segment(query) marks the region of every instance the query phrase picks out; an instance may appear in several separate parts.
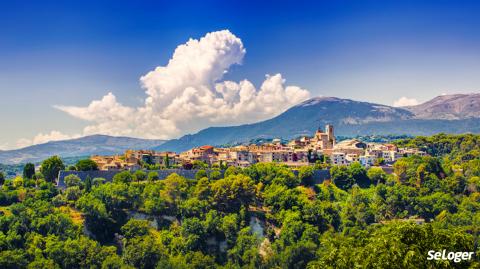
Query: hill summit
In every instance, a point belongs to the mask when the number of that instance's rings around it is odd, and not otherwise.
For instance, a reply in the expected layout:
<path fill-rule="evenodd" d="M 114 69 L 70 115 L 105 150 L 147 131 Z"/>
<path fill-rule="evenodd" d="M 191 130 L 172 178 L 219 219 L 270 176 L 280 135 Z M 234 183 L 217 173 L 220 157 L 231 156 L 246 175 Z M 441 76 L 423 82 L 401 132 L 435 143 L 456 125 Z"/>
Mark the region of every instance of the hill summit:
<path fill-rule="evenodd" d="M 415 114 L 416 118 L 425 119 L 446 119 L 451 120 L 455 119 L 476 118 L 480 118 L 480 93 L 475 93 L 471 94 L 460 94 L 444 95 L 438 96 L 422 104 L 414 106 L 404 107 Z"/>
<path fill-rule="evenodd" d="M 441 114 L 434 118 L 434 113 L 428 118 L 422 109 L 423 104 L 416 107 L 404 107 L 398 108 L 385 105 L 339 98 L 335 97 L 315 97 L 294 106 L 277 116 L 271 119 L 256 123 L 229 127 L 213 127 L 202 130 L 196 134 L 184 136 L 178 139 L 170 140 L 158 147 L 157 150 L 166 150 L 181 151 L 204 144 L 219 145 L 240 143 L 259 138 L 281 138 L 288 139 L 304 135 L 310 135 L 319 127 L 332 123 L 336 129 L 336 134 L 344 136 L 402 134 L 415 135 L 429 135 L 441 132 L 450 133 L 480 132 L 480 117 L 471 117 L 471 115 L 480 115 L 480 109 L 475 109 L 463 116 L 461 110 L 453 120 Z M 478 94 L 463 96 L 462 100 L 476 99 Z M 439 96 L 433 99 L 441 98 L 447 101 L 452 99 Z"/>

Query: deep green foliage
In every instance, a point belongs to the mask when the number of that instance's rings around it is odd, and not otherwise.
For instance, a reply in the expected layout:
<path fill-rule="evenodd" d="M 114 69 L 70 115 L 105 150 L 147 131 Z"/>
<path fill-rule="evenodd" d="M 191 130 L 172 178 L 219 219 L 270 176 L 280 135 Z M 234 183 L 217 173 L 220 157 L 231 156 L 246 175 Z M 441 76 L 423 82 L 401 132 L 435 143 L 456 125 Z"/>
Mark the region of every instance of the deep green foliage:
<path fill-rule="evenodd" d="M 357 162 L 355 162 L 348 166 L 335 166 L 330 169 L 331 177 L 332 181 L 340 188 L 346 190 L 350 188 L 355 184 L 364 187 L 368 187 L 371 183 L 367 173 L 366 169 Z"/>
<path fill-rule="evenodd" d="M 64 178 L 65 183 L 67 187 L 80 186 L 81 184 L 81 179 L 76 175 L 72 174 L 67 176 Z"/>
<path fill-rule="evenodd" d="M 151 181 L 149 182 L 159 180 L 159 176 L 158 172 L 152 171 L 150 172 L 149 172 L 147 177 L 148 181 Z"/>
<path fill-rule="evenodd" d="M 84 183 L 85 189 L 86 192 L 90 192 L 92 187 L 93 181 L 92 183 L 92 179 L 88 174 L 87 176 Z"/>
<path fill-rule="evenodd" d="M 372 167 L 368 169 L 367 174 L 368 178 L 372 181 L 372 183 L 380 184 L 381 183 L 385 183 L 387 178 L 387 175 L 381 167 Z"/>
<path fill-rule="evenodd" d="M 461 157 L 468 159 L 470 154 L 477 155 L 477 157 L 480 150 L 480 135 L 468 134 L 458 135 L 438 134 L 430 137 L 421 136 L 399 140 L 394 143 L 401 147 L 411 147 L 423 149 L 430 155 L 440 157 L 449 154 L 452 158 Z"/>
<path fill-rule="evenodd" d="M 133 179 L 133 177 L 130 171 L 124 171 L 117 174 L 113 177 L 113 182 L 116 183 L 122 183 L 126 184 L 131 182 Z"/>
<path fill-rule="evenodd" d="M 208 175 L 206 171 L 202 169 L 200 170 L 198 170 L 195 175 L 195 179 L 198 180 L 204 177 L 208 177 Z"/>
<path fill-rule="evenodd" d="M 86 180 L 83 185 L 77 177 L 66 177 L 67 189 L 59 191 L 52 183 L 35 174 L 36 181 L 21 177 L 6 180 L 0 192 L 0 268 L 453 268 L 479 268 L 478 259 L 456 263 L 452 261 L 431 261 L 426 259 L 428 250 L 473 251 L 479 253 L 478 240 L 480 233 L 480 157 L 466 147 L 467 153 L 454 147 L 442 156 L 410 157 L 401 159 L 394 166 L 395 174 L 388 175 L 381 168 L 373 167 L 367 170 L 357 164 L 332 168 L 332 180 L 311 187 L 312 167 L 301 168 L 297 176 L 287 167 L 270 163 L 260 163 L 244 169 L 229 167 L 223 176 L 215 170 L 203 173 L 195 180 L 188 180 L 174 173 L 163 180 L 158 180 L 158 174 L 127 171 L 117 174 L 111 183 L 101 179 Z"/>
<path fill-rule="evenodd" d="M 171 168 L 170 162 L 170 158 L 168 154 L 166 154 L 163 160 L 164 166 L 164 167 L 168 169 Z"/>
<path fill-rule="evenodd" d="M 147 179 L 147 173 L 145 171 L 141 170 L 138 170 L 134 172 L 133 176 L 134 180 L 138 182 L 143 181 Z"/>
<path fill-rule="evenodd" d="M 98 170 L 98 166 L 97 163 L 90 159 L 82 159 L 77 162 L 75 166 L 77 171 L 89 171 Z"/>
<path fill-rule="evenodd" d="M 35 173 L 35 165 L 32 163 L 26 163 L 23 170 L 23 177 L 27 179 L 32 179 L 32 178 Z"/>
<path fill-rule="evenodd" d="M 63 161 L 57 156 L 53 156 L 43 161 L 41 164 L 40 172 L 42 173 L 44 177 L 47 181 L 52 182 L 57 179 L 59 171 L 64 169 L 65 167 Z"/>

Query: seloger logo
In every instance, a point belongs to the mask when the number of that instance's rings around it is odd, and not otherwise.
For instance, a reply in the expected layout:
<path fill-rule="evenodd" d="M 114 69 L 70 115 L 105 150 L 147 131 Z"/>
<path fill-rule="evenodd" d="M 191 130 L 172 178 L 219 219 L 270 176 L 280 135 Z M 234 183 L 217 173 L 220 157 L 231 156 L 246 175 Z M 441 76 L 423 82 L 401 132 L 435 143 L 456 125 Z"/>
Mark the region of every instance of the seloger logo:
<path fill-rule="evenodd" d="M 437 252 L 433 250 L 428 251 L 428 255 L 427 260 L 452 260 L 456 263 L 460 262 L 463 260 L 471 260 L 474 253 L 475 252 L 447 252 L 445 249 L 441 252 Z"/>

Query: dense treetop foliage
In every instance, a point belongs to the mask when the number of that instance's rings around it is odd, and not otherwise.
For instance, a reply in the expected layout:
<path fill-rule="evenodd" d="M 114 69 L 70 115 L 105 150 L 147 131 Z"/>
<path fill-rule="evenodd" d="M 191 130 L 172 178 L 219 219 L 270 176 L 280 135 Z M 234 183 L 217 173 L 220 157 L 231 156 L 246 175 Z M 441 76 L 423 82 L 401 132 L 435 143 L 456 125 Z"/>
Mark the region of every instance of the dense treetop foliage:
<path fill-rule="evenodd" d="M 82 159 L 77 162 L 75 166 L 75 170 L 80 171 L 87 171 L 98 170 L 98 166 L 97 163 L 90 159 Z"/>
<path fill-rule="evenodd" d="M 302 167 L 296 176 L 289 168 L 273 163 L 260 163 L 244 169 L 229 166 L 224 173 L 213 169 L 198 172 L 195 180 L 188 180 L 174 173 L 161 180 L 156 172 L 145 171 L 132 173 L 127 171 L 117 174 L 111 183 L 99 178 L 89 178 L 83 182 L 73 174 L 65 179 L 66 189 L 58 190 L 49 178 L 51 170 L 62 166 L 55 157 L 47 162 L 42 174 L 5 180 L 0 192 L 0 268 L 453 268 L 480 268 L 478 259 L 460 262 L 427 260 L 428 250 L 471 251 L 480 254 L 478 247 L 480 223 L 480 160 L 477 137 L 468 135 L 462 136 L 438 136 L 397 141 L 399 145 L 415 145 L 424 147 L 433 155 L 424 157 L 414 156 L 402 159 L 394 164 L 394 174 L 386 174 L 379 166 L 366 169 L 358 164 L 331 168 L 331 180 L 317 185 L 311 185 L 313 167 Z M 204 165 L 194 164 L 202 169 Z"/>
<path fill-rule="evenodd" d="M 403 139 L 395 141 L 396 144 L 401 147 L 416 147 L 424 150 L 429 154 L 436 157 L 447 156 L 451 158 L 464 157 L 468 159 L 475 159 L 475 154 L 477 158 L 480 150 L 480 135 L 468 134 L 458 135 L 439 134 L 432 136 L 420 136 L 412 138 Z"/>
<path fill-rule="evenodd" d="M 26 163 L 14 164 L 6 164 L 0 163 L 0 171 L 3 172 L 6 178 L 13 178 L 18 175 L 20 175 L 24 176 L 25 168 L 30 169 L 32 167 L 28 167 Z M 89 157 L 87 156 L 78 156 L 76 157 L 62 157 L 61 159 L 67 169 L 70 168 L 75 167 L 75 164 L 80 160 L 86 159 Z M 37 166 L 37 167 L 41 165 L 41 162 L 34 162 L 34 167 Z"/>

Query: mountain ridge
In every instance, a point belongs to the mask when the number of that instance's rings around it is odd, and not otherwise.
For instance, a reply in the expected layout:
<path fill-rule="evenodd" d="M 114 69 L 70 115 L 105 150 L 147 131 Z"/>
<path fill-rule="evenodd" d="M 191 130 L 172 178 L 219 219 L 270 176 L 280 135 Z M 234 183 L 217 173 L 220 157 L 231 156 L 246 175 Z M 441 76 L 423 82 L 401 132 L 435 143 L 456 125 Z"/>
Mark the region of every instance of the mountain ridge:
<path fill-rule="evenodd" d="M 125 149 L 150 149 L 158 146 L 165 142 L 164 140 L 135 138 L 120 136 L 120 137 L 104 135 L 91 135 L 87 136 L 68 140 L 53 141 L 12 150 L 0 151 L 0 163 L 8 164 L 12 164 L 28 162 L 34 162 L 39 161 L 53 155 L 58 155 L 62 157 L 66 157 L 87 156 L 97 154 L 105 154 L 105 155 L 122 153 Z"/>
<path fill-rule="evenodd" d="M 357 101 L 335 97 L 314 97 L 292 107 L 274 118 L 251 124 L 225 127 L 212 127 L 204 129 L 194 134 L 189 134 L 177 139 L 170 140 L 155 149 L 160 150 L 182 151 L 205 144 L 219 145 L 241 143 L 257 138 L 271 138 L 278 137 L 289 139 L 303 135 L 311 135 L 318 127 L 322 127 L 326 124 L 334 124 L 337 135 L 351 136 L 375 134 L 383 135 L 394 134 L 401 135 L 405 134 L 414 135 L 429 135 L 440 132 L 454 133 L 475 132 L 480 132 L 480 119 L 473 117 L 458 118 L 451 120 L 443 117 L 437 118 L 418 117 L 418 112 L 408 107 L 395 107 L 362 101 Z"/>
<path fill-rule="evenodd" d="M 465 133 L 469 132 L 480 133 L 480 93 L 438 96 L 420 105 L 407 107 L 395 107 L 379 104 L 335 97 L 314 97 L 293 106 L 275 117 L 255 123 L 232 126 L 218 127 L 208 127 L 194 134 L 188 134 L 176 139 L 168 140 L 147 139 L 101 135 L 88 136 L 69 140 L 55 141 L 14 150 L 0 151 L 0 163 L 16 163 L 30 161 L 37 161 L 53 155 L 58 155 L 65 157 L 86 156 L 96 154 L 118 154 L 127 149 L 149 149 L 180 152 L 195 147 L 207 144 L 220 145 L 244 143 L 257 138 L 277 138 L 289 139 L 304 135 L 312 135 L 317 128 L 322 128 L 327 124 L 333 124 L 337 135 L 346 136 L 369 135 L 429 135 L 441 132 L 448 133 Z"/>
<path fill-rule="evenodd" d="M 423 103 L 415 106 L 403 107 L 415 114 L 416 118 L 423 119 L 450 119 L 450 120 L 470 118 L 480 118 L 480 93 L 472 93 L 468 94 L 461 94 L 441 95 Z"/>

